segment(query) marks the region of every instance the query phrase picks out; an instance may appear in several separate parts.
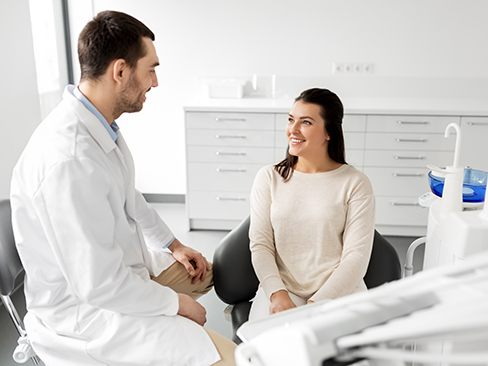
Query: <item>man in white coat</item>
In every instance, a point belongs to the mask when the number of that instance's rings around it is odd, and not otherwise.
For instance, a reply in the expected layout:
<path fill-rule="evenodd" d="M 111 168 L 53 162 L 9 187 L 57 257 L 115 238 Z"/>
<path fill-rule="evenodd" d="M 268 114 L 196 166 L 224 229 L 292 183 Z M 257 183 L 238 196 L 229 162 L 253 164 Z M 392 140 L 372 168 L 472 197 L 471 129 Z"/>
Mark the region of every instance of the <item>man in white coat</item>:
<path fill-rule="evenodd" d="M 135 188 L 133 160 L 115 121 L 122 113 L 141 111 L 147 91 L 158 85 L 155 69 L 159 63 L 153 42 L 154 34 L 138 20 L 124 13 L 106 11 L 99 14 L 85 26 L 79 37 L 78 50 L 81 69 L 81 80 L 78 86 L 68 86 L 60 103 L 37 128 L 14 169 L 11 188 L 11 201 L 14 232 L 19 253 L 26 271 L 25 290 L 28 312 L 24 321 L 34 349 L 47 366 L 92 365 L 233 365 L 233 343 L 221 336 L 202 327 L 206 320 L 205 309 L 193 299 L 212 288 L 211 266 L 200 253 L 181 244 Z"/>

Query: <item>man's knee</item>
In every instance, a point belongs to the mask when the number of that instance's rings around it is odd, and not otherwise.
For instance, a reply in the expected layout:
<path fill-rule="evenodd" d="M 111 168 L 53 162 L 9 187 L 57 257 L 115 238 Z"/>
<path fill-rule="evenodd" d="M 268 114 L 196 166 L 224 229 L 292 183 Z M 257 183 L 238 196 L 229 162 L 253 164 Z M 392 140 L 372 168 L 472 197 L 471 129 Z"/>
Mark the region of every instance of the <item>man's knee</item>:
<path fill-rule="evenodd" d="M 181 263 L 175 262 L 174 264 L 164 271 L 158 276 L 152 279 L 160 284 L 172 288 L 175 292 L 187 294 L 195 299 L 209 292 L 213 286 L 213 280 L 212 263 L 208 262 L 206 274 L 202 280 L 196 280 L 193 282 L 191 277 Z"/>

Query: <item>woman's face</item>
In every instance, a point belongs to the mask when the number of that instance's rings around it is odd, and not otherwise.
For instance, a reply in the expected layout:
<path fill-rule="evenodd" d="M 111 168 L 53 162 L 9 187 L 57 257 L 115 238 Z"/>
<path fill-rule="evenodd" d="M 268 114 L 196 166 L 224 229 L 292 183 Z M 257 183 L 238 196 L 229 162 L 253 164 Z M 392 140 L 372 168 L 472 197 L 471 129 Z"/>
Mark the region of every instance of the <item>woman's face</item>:
<path fill-rule="evenodd" d="M 289 153 L 291 155 L 307 158 L 314 158 L 326 156 L 329 137 L 324 128 L 325 122 L 321 116 L 321 107 L 315 104 L 307 103 L 298 100 L 293 106 L 289 114 L 288 123 L 286 131 L 288 139 Z"/>

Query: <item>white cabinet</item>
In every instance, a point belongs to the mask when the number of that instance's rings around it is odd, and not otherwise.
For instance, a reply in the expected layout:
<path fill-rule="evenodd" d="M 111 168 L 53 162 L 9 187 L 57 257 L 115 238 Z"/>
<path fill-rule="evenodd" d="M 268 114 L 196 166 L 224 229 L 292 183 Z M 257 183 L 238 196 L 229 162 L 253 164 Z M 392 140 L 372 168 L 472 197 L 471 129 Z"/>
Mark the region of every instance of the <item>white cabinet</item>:
<path fill-rule="evenodd" d="M 275 119 L 275 113 L 240 113 L 218 112 L 185 112 L 186 128 L 187 186 L 186 203 L 190 229 L 231 229 L 243 218 L 249 214 L 249 192 L 254 178 L 258 170 L 264 165 L 274 163 Z"/>
<path fill-rule="evenodd" d="M 428 210 L 418 205 L 418 197 L 429 190 L 427 178 L 427 164 L 445 166 L 452 163 L 454 146 L 454 138 L 446 139 L 443 134 L 446 126 L 453 121 L 459 123 L 460 118 L 456 116 L 421 116 L 399 115 L 367 115 L 366 140 L 364 154 L 364 171 L 371 180 L 376 199 L 376 225 L 383 234 L 394 235 L 408 235 L 417 236 L 424 235 L 427 221 Z"/>
<path fill-rule="evenodd" d="M 444 138 L 445 127 L 452 122 L 461 123 L 463 136 L 461 157 L 464 163 L 488 171 L 488 117 L 463 117 L 456 115 L 373 114 L 365 112 L 345 115 L 343 124 L 347 162 L 366 173 L 372 183 L 376 199 L 376 226 L 384 235 L 425 235 L 428 210 L 419 206 L 418 197 L 429 190 L 426 164 L 444 166 L 452 164 L 455 141 L 454 137 Z M 186 110 L 187 195 L 186 199 L 189 224 L 191 229 L 231 229 L 243 218 L 249 214 L 249 193 L 255 174 L 262 166 L 280 161 L 285 157 L 287 142 L 285 130 L 288 118 L 287 108 L 265 109 L 265 112 L 256 112 L 260 108 L 245 108 L 220 111 L 217 107 L 212 111 L 208 108 Z"/>

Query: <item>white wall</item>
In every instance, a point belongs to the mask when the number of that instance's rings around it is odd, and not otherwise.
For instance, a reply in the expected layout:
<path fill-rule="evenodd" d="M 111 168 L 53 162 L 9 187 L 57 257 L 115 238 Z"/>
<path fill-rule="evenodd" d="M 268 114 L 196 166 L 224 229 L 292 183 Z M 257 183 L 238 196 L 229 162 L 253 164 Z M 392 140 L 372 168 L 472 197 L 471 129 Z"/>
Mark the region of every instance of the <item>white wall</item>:
<path fill-rule="evenodd" d="M 0 87 L 0 198 L 5 198 L 9 197 L 11 171 L 28 139 L 40 119 L 40 110 L 38 97 L 29 9 L 28 0 L 1 0 L 0 5 L 0 44 L 2 48 L 2 55 L 0 59 L 0 69 L 2 73 Z"/>
<path fill-rule="evenodd" d="M 128 12 L 146 23 L 156 33 L 156 45 L 161 63 L 158 73 L 160 86 L 149 93 L 145 108 L 141 113 L 122 117 L 121 124 L 136 161 L 138 187 L 146 193 L 185 193 L 184 124 L 182 106 L 203 93 L 202 82 L 209 77 L 243 77 L 249 79 L 252 74 L 265 75 L 276 74 L 278 93 L 292 97 L 304 88 L 314 86 L 328 86 L 345 99 L 355 97 L 488 98 L 488 50 L 486 46 L 488 2 L 484 0 L 459 1 L 455 0 L 248 0 L 143 0 L 94 0 L 77 13 L 84 17 L 81 25 L 72 27 L 73 33 L 77 35 L 90 12 L 111 9 Z M 374 74 L 361 77 L 332 75 L 332 62 L 374 62 Z"/>

